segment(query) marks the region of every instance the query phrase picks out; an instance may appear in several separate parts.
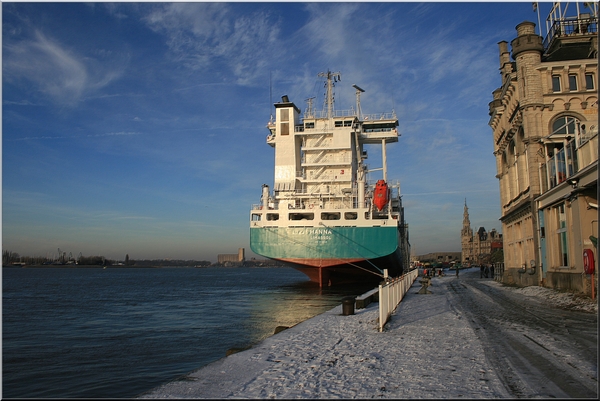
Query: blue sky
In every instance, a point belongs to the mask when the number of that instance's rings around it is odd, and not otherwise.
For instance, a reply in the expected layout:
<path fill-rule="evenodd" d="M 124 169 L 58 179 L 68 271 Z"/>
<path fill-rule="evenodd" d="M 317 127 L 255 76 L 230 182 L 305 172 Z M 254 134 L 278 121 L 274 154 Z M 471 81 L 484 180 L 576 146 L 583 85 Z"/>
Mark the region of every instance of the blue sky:
<path fill-rule="evenodd" d="M 316 96 L 316 109 L 322 107 L 323 85 L 317 74 L 329 70 L 343 74 L 336 88 L 336 109 L 349 109 L 355 103 L 353 83 L 366 90 L 361 99 L 363 113 L 396 111 L 399 119 L 400 142 L 388 146 L 388 178 L 400 181 L 413 252 L 460 251 L 460 235 L 465 197 L 469 208 L 472 228 L 501 229 L 499 195 L 488 110 L 493 90 L 500 86 L 498 41 L 515 39 L 516 25 L 526 20 L 538 22 L 530 2 L 351 3 L 50 3 L 2 2 L 2 248 L 30 256 L 47 256 L 60 251 L 119 259 L 170 258 L 215 261 L 218 253 L 235 253 L 240 246 L 249 250 L 249 209 L 260 200 L 262 183 L 272 185 L 274 150 L 264 142 L 273 103 L 285 94 L 304 111 L 306 98 Z M 369 165 L 377 165 L 376 152 L 370 152 Z M 541 3 L 541 10 L 550 9 L 550 3 Z"/>

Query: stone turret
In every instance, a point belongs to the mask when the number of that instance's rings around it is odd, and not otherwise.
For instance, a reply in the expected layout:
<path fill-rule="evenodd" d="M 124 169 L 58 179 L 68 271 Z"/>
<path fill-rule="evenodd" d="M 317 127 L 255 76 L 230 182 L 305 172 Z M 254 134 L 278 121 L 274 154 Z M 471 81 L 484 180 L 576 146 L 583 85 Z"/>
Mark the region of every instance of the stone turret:
<path fill-rule="evenodd" d="M 518 84 L 521 95 L 521 106 L 526 106 L 530 104 L 543 104 L 541 79 L 537 68 L 540 64 L 542 55 L 544 51 L 543 42 L 543 38 L 535 33 L 535 24 L 531 22 L 526 21 L 516 26 L 518 37 L 511 42 L 512 50 L 512 57 L 516 60 L 516 65 L 519 75 L 519 80 Z"/>

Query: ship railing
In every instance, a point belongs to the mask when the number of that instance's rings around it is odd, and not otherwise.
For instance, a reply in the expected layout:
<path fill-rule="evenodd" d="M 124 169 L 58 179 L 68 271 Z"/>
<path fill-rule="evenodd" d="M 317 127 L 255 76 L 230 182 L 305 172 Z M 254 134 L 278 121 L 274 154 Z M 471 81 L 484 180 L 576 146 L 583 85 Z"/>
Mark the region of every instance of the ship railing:
<path fill-rule="evenodd" d="M 379 331 L 382 332 L 384 327 L 391 315 L 395 310 L 418 276 L 418 269 L 414 269 L 396 278 L 389 278 L 383 283 L 379 285 Z"/>
<path fill-rule="evenodd" d="M 356 111 L 352 109 L 348 110 L 332 110 L 331 117 L 356 117 L 357 115 Z M 328 110 L 317 110 L 319 111 L 312 110 L 314 111 L 305 113 L 304 118 L 328 118 Z"/>
<path fill-rule="evenodd" d="M 367 114 L 363 114 L 363 119 L 362 117 L 363 122 L 375 121 L 380 120 L 396 120 L 397 118 L 395 112 L 391 112 L 387 113 L 383 113 Z"/>

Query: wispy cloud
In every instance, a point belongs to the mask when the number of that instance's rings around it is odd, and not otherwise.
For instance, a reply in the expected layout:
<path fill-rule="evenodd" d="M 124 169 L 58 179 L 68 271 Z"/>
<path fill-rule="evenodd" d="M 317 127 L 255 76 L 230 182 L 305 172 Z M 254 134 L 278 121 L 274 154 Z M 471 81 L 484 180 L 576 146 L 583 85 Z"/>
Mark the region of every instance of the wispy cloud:
<path fill-rule="evenodd" d="M 33 84 L 32 91 L 36 91 L 52 99 L 60 105 L 74 105 L 86 94 L 105 86 L 121 75 L 122 70 L 113 66 L 109 67 L 75 52 L 59 42 L 40 31 L 36 29 L 28 39 L 14 40 L 9 36 L 4 38 L 5 43 L 3 47 L 3 75 L 7 82 L 26 80 Z M 13 102 L 23 102 L 17 99 Z"/>
<path fill-rule="evenodd" d="M 155 6 L 144 18 L 150 28 L 165 35 L 169 47 L 176 60 L 195 71 L 202 68 L 223 69 L 223 77 L 232 74 L 238 84 L 244 85 L 253 84 L 262 73 L 267 61 L 277 46 L 278 22 L 273 20 L 269 12 L 257 11 L 246 14 L 235 14 L 230 11 L 230 6 L 225 3 L 168 3 Z"/>

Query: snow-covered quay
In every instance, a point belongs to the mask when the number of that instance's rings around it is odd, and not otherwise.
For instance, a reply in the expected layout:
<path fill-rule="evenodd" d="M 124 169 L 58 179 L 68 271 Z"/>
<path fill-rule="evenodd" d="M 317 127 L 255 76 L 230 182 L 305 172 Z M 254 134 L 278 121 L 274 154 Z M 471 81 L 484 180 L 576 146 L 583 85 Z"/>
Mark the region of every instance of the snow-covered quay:
<path fill-rule="evenodd" d="M 376 303 L 349 316 L 342 316 L 342 305 L 266 339 L 251 349 L 231 355 L 144 394 L 139 398 L 415 398 L 510 398 L 494 369 L 485 358 L 482 346 L 470 325 L 448 300 L 452 297 L 444 283 L 456 279 L 453 274 L 432 279 L 431 294 L 417 294 L 421 287 L 417 279 L 382 332 L 377 331 L 378 308 Z M 524 291 L 523 296 L 535 296 L 537 291 L 547 300 L 553 291 L 537 287 L 539 290 L 505 288 L 506 291 Z M 554 303 L 560 303 L 564 296 L 555 296 Z M 486 285 L 502 286 L 496 282 L 489 280 Z"/>

